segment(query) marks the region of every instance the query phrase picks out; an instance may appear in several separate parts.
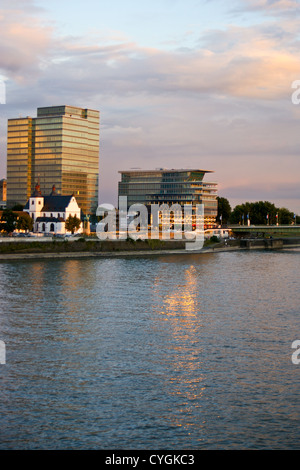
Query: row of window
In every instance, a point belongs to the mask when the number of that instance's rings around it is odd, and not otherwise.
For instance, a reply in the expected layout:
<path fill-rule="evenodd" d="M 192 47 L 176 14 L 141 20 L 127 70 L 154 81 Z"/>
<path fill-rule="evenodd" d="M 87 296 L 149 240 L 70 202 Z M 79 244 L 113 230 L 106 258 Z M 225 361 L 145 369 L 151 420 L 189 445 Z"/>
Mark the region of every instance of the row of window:
<path fill-rule="evenodd" d="M 57 130 L 52 130 L 36 131 L 35 134 L 35 140 L 37 141 L 56 140 L 60 139 L 60 140 L 64 137 L 74 137 L 84 139 L 90 141 L 100 142 L 99 141 L 99 134 L 97 134 L 79 131 L 72 131 L 64 129 L 61 129 Z"/>
<path fill-rule="evenodd" d="M 11 137 L 27 137 L 28 139 L 29 131 L 28 133 L 28 128 L 25 128 L 17 131 L 13 130 L 13 131 L 9 129 L 8 132 L 8 141 L 9 141 Z"/>
<path fill-rule="evenodd" d="M 35 149 L 45 148 L 62 147 L 64 149 L 68 147 L 71 148 L 86 149 L 88 145 L 89 146 L 93 146 L 89 142 L 83 141 L 80 139 L 68 138 L 70 139 L 65 139 L 58 141 L 57 140 L 49 142 L 35 142 Z M 75 143 L 78 142 L 80 143 Z M 25 144 L 20 144 L 23 145 Z"/>
<path fill-rule="evenodd" d="M 41 118 L 36 118 L 32 123 L 33 127 L 37 129 L 48 128 L 52 126 L 60 127 L 64 127 L 87 128 L 92 130 L 99 129 L 99 121 L 91 120 L 83 120 L 70 118 L 69 116 L 64 116 L 61 118 L 53 118 L 49 119 Z"/>
<path fill-rule="evenodd" d="M 197 186 L 195 185 L 191 185 L 187 183 L 145 183 L 127 183 L 119 182 L 119 186 L 121 190 L 143 190 L 141 191 L 147 190 L 151 190 L 156 192 L 162 189 L 168 189 L 166 190 L 174 189 L 180 192 L 180 190 L 190 189 L 193 193 L 200 189 L 203 193 L 203 186 L 200 182 Z"/>

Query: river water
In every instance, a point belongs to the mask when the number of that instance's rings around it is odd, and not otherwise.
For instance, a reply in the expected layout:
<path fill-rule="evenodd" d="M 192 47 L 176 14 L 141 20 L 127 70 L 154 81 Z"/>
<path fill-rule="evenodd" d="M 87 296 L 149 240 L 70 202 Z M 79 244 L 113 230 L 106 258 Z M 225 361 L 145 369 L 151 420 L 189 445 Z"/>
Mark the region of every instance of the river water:
<path fill-rule="evenodd" d="M 0 449 L 6 449 L 246 449 L 298 449 L 300 440 L 300 366 L 292 362 L 292 343 L 300 338 L 300 297 L 299 292 L 300 250 L 286 250 L 278 252 L 237 252 L 124 258 L 14 261 L 0 263 L 0 340 L 5 342 L 7 363 L 0 366 Z"/>

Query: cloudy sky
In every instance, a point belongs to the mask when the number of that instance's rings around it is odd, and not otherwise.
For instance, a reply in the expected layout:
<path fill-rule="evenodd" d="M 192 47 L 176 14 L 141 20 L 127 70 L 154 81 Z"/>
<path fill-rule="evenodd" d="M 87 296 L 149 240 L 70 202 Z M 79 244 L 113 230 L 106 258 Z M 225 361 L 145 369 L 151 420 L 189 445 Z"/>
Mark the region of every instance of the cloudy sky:
<path fill-rule="evenodd" d="M 132 168 L 153 169 L 158 167 L 175 168 L 199 168 L 215 171 L 206 179 L 218 182 L 220 195 L 228 198 L 232 206 L 245 201 L 269 200 L 300 214 L 300 105 L 292 104 L 292 83 L 300 78 L 300 0 L 0 0 L 0 77 L 6 88 L 6 104 L 0 104 L 0 177 L 6 176 L 6 139 L 7 119 L 27 115 L 36 117 L 36 107 L 66 104 L 101 110 L 100 176 L 100 202 L 117 202 L 118 171 Z"/>

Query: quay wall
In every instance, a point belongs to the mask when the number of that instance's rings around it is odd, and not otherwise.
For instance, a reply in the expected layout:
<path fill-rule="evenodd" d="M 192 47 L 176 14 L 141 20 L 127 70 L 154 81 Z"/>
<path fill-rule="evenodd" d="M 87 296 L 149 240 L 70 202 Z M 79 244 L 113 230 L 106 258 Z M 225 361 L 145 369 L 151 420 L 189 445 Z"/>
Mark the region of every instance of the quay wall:
<path fill-rule="evenodd" d="M 135 241 L 113 241 L 85 240 L 81 239 L 72 242 L 68 241 L 35 241 L 35 243 L 28 243 L 14 240 L 14 242 L 0 243 L 0 260 L 58 258 L 77 258 L 117 256 L 143 256 L 165 254 L 200 254 L 246 250 L 278 250 L 292 248 L 300 248 L 300 238 L 275 239 L 250 239 L 228 240 L 217 243 L 205 245 L 203 249 L 198 251 L 188 251 L 185 249 L 186 241 L 165 241 L 157 240 Z"/>

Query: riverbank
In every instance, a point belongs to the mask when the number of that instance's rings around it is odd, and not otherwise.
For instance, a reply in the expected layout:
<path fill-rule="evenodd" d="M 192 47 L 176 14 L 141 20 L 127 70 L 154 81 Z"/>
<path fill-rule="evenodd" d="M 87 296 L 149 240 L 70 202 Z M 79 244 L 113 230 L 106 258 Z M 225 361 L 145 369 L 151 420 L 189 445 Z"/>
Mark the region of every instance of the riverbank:
<path fill-rule="evenodd" d="M 73 242 L 59 241 L 44 242 L 36 241 L 29 243 L 17 241 L 13 243 L 4 243 L 0 244 L 0 260 L 44 259 L 63 258 L 81 258 L 122 257 L 145 256 L 192 254 L 199 254 L 223 252 L 255 250 L 277 250 L 289 248 L 300 248 L 300 237 L 295 238 L 277 239 L 253 239 L 227 240 L 216 243 L 206 243 L 204 247 L 200 250 L 186 250 L 186 242 L 182 241 L 140 240 L 135 242 L 131 240 L 125 241 L 104 241 L 81 239 Z"/>

